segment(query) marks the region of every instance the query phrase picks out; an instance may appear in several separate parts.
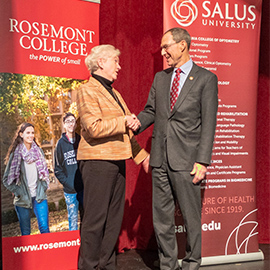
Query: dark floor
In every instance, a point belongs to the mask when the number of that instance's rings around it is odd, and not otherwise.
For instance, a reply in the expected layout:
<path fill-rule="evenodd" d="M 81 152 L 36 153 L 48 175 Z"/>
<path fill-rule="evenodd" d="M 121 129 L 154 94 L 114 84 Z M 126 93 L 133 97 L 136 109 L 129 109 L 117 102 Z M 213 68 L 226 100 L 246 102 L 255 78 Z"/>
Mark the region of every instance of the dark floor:
<path fill-rule="evenodd" d="M 130 250 L 117 256 L 117 270 L 146 270 L 153 269 L 157 270 L 159 268 L 155 268 L 154 263 L 157 259 L 157 252 L 153 251 Z M 228 264 L 201 267 L 200 269 L 205 270 L 270 270 L 270 245 L 266 244 L 260 244 L 259 248 L 261 249 L 264 254 L 264 261 L 258 261 L 242 263 Z"/>

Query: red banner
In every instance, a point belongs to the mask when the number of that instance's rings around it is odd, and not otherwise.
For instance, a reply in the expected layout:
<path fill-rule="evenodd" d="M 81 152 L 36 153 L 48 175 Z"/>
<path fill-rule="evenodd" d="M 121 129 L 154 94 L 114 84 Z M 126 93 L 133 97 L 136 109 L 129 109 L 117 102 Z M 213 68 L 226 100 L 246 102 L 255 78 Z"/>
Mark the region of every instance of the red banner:
<path fill-rule="evenodd" d="M 58 182 L 53 173 L 54 149 L 64 130 L 63 126 L 62 115 L 68 111 L 76 114 L 76 88 L 81 82 L 89 77 L 84 61 L 86 55 L 90 52 L 91 48 L 99 44 L 99 0 L 60 0 L 56 1 L 50 0 L 3 0 L 1 4 L 0 19 L 0 36 L 2 42 L 0 52 L 1 59 L 0 68 L 0 90 L 1 152 L 1 172 L 2 178 L 5 168 L 4 159 L 19 123 L 30 122 L 35 125 L 35 138 L 44 152 L 50 176 L 50 187 L 47 192 L 49 211 L 49 221 L 50 233 L 40 234 L 35 216 L 31 218 L 31 234 L 37 234 L 29 236 L 21 236 L 18 219 L 14 207 L 12 193 L 2 185 L 1 190 L 2 220 L 2 262 L 4 270 L 15 269 L 60 269 L 58 270 L 77 269 L 80 242 L 79 231 L 69 231 L 67 212 L 62 185 Z"/>
<path fill-rule="evenodd" d="M 207 179 L 202 184 L 202 253 L 204 257 L 252 253 L 258 251 L 255 186 L 255 158 L 256 104 L 258 69 L 259 43 L 261 11 L 262 1 L 258 0 L 211 1 L 173 0 L 164 0 L 164 31 L 174 27 L 181 27 L 188 30 L 192 38 L 190 53 L 192 60 L 197 64 L 204 67 L 217 75 L 219 80 L 219 108 L 217 118 L 217 126 L 211 166 L 208 167 Z M 175 229 L 180 240 L 183 236 L 184 228 L 182 224 L 178 223 Z"/>
<path fill-rule="evenodd" d="M 87 1 L 73 0 L 48 1 L 42 0 L 37 2 L 30 0 L 4 0 L 1 4 L 1 16 L 0 20 L 1 24 L 0 33 L 1 39 L 4 43 L 1 48 L 0 55 L 2 60 L 0 64 L 0 72 L 6 72 L 28 74 L 42 75 L 58 77 L 66 77 L 80 79 L 85 79 L 89 74 L 85 66 L 84 61 L 85 57 L 93 46 L 98 45 L 99 39 L 99 33 L 98 28 L 99 4 L 91 3 Z"/>
<path fill-rule="evenodd" d="M 67 232 L 44 234 L 27 236 L 3 238 L 3 269 L 41 269 L 59 270 L 57 269 L 69 270 L 78 268 L 78 261 L 80 242 L 80 238 L 79 231 L 73 231 L 71 232 Z"/>

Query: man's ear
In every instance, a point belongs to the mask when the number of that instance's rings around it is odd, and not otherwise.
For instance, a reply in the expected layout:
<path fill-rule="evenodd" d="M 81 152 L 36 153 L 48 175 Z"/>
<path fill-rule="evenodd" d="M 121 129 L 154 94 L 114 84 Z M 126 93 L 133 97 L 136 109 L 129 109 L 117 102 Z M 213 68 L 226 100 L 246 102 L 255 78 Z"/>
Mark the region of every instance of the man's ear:
<path fill-rule="evenodd" d="M 188 49 L 187 48 L 187 46 L 188 48 L 187 43 L 185 40 L 181 40 L 179 43 L 179 45 L 182 53 L 183 52 Z"/>

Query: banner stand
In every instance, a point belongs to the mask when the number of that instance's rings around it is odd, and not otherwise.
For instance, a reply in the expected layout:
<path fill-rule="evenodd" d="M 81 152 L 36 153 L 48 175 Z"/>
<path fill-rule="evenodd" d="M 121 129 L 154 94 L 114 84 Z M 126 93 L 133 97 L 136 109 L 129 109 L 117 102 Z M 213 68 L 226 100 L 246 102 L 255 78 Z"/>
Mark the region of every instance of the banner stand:
<path fill-rule="evenodd" d="M 262 251 L 260 249 L 258 252 L 254 252 L 245 254 L 225 255 L 221 256 L 217 256 L 203 257 L 202 260 L 201 266 L 206 266 L 224 264 L 237 263 L 242 262 L 246 262 L 255 261 L 264 260 L 264 255 Z M 182 264 L 182 260 L 178 260 L 180 267 Z"/>
<path fill-rule="evenodd" d="M 93 47 L 99 45 L 99 18 L 100 0 L 77 1 L 71 0 L 42 0 L 38 1 L 28 0 L 5 0 L 1 2 L 0 19 L 0 36 L 2 43 L 0 54 L 1 59 L 0 66 L 0 121 L 2 129 L 0 141 L 1 157 L 5 157 L 9 147 L 12 143 L 12 138 L 18 126 L 25 121 L 35 125 L 35 138 L 42 149 L 46 160 L 50 180 L 47 198 L 49 212 L 47 224 L 51 233 L 40 233 L 37 219 L 33 216 L 26 220 L 31 222 L 30 235 L 21 235 L 18 219 L 13 203 L 14 198 L 12 188 L 5 188 L 1 183 L 2 228 L 2 254 L 0 268 L 4 270 L 12 269 L 31 270 L 37 269 L 42 270 L 69 270 L 78 268 L 78 262 L 80 243 L 80 230 L 69 231 L 68 217 L 62 184 L 57 180 L 54 174 L 54 153 L 57 142 L 61 137 L 64 131 L 63 122 L 63 115 L 67 112 L 71 112 L 77 117 L 76 96 L 76 90 L 79 85 L 90 76 L 84 62 L 85 58 Z M 70 164 L 74 164 L 74 151 L 62 155 Z M 4 158 L 1 158 L 1 177 L 4 177 Z M 48 213 L 41 210 L 43 216 Z M 18 191 L 18 195 L 22 195 L 22 191 Z M 45 184 L 41 187 L 45 191 Z M 27 197 L 32 194 L 25 193 Z M 30 199 L 27 203 L 32 204 Z"/>
<path fill-rule="evenodd" d="M 215 1 L 181 0 L 164 0 L 164 31 L 176 27 L 181 27 L 187 29 L 191 36 L 190 57 L 194 63 L 207 69 L 218 76 L 218 96 L 219 102 L 218 107 L 216 131 L 211 163 L 208 169 L 206 178 L 201 182 L 202 200 L 202 265 L 219 264 L 258 260 L 263 260 L 263 253 L 259 250 L 256 194 L 256 107 L 258 72 L 262 0 L 252 0 L 248 1 L 234 0 L 229 3 L 219 0 Z M 184 243 L 182 239 L 186 231 L 184 224 L 177 218 L 176 223 L 176 231 L 178 242 L 178 259 L 183 258 Z M 246 65 L 247 57 L 249 65 Z M 181 214 L 177 212 L 176 217 Z"/>

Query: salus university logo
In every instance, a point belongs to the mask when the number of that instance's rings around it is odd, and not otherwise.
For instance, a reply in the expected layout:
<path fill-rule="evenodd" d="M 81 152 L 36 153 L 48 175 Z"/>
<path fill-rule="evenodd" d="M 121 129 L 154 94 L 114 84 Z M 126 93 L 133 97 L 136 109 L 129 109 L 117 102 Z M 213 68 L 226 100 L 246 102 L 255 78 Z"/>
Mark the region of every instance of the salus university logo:
<path fill-rule="evenodd" d="M 190 26 L 196 19 L 198 15 L 198 9 L 196 5 L 194 4 L 192 0 L 175 0 L 171 6 L 171 14 L 178 24 L 184 27 Z"/>

